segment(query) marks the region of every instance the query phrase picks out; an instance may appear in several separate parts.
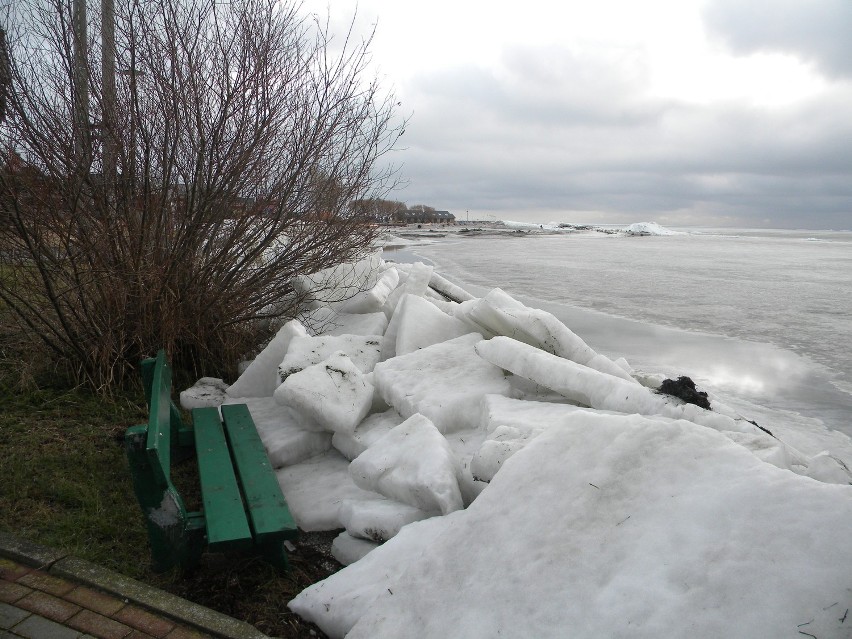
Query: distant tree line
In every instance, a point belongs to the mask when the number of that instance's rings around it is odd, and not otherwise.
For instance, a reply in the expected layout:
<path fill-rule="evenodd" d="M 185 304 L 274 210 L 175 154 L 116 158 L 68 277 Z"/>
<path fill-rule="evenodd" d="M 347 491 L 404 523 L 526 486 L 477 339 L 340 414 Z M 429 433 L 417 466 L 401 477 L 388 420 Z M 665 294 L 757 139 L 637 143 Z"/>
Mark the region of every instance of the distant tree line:
<path fill-rule="evenodd" d="M 353 202 L 352 209 L 355 215 L 381 223 L 447 222 L 454 223 L 456 218 L 447 211 L 439 211 L 433 207 L 423 204 L 418 204 L 408 207 L 404 202 L 377 198 L 370 198 Z"/>

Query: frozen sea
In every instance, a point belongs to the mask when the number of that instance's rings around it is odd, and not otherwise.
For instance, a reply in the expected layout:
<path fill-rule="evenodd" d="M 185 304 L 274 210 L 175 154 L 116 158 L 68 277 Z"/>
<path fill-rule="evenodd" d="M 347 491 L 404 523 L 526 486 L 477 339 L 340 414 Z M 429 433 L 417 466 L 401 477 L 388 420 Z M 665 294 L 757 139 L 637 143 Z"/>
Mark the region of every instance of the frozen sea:
<path fill-rule="evenodd" d="M 386 260 L 412 261 L 412 252 L 436 265 L 437 270 L 479 296 L 497 285 L 528 304 L 550 310 L 595 349 L 613 358 L 624 357 L 638 371 L 691 376 L 700 387 L 764 426 L 782 431 L 788 442 L 808 448 L 804 434 L 820 432 L 826 428 L 852 435 L 852 232 L 757 230 L 684 229 L 684 235 L 633 237 L 595 233 L 493 237 L 455 237 L 402 251 L 385 251 Z M 849 451 L 848 439 L 835 444 Z M 820 442 L 831 443 L 831 438 L 819 437 Z"/>

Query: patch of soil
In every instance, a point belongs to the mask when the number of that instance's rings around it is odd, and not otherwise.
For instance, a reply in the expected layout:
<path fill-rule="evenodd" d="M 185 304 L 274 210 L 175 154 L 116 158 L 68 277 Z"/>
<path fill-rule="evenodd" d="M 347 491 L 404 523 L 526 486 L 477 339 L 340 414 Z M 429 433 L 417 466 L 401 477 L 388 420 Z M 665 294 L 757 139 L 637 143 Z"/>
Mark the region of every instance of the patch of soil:
<path fill-rule="evenodd" d="M 331 543 L 340 531 L 304 533 L 300 531 L 300 538 L 293 543 L 294 550 L 288 552 L 290 573 L 280 573 L 260 557 L 237 553 L 220 554 L 208 553 L 203 555 L 199 567 L 191 573 L 180 575 L 171 575 L 166 583 L 157 584 L 160 588 L 248 623 L 267 635 L 284 639 L 307 638 L 322 638 L 326 636 L 318 627 L 305 621 L 287 609 L 287 603 L 306 587 L 323 579 L 343 568 L 331 555 Z"/>

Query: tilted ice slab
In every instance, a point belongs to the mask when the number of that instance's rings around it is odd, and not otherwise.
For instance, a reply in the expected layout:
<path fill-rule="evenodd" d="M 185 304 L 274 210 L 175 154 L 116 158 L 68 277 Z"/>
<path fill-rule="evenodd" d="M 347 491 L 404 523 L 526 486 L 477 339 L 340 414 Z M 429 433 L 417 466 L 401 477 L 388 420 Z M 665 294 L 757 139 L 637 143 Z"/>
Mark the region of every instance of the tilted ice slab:
<path fill-rule="evenodd" d="M 333 530 L 343 528 L 339 515 L 341 505 L 345 502 L 355 500 L 374 500 L 381 497 L 377 493 L 364 490 L 355 485 L 348 472 L 349 461 L 332 448 L 325 453 L 310 458 L 300 463 L 280 469 L 275 473 L 291 513 L 300 529 L 307 532 Z"/>
<path fill-rule="evenodd" d="M 673 231 L 660 225 L 655 222 L 642 222 L 638 223 L 634 223 L 625 228 L 623 232 L 629 235 L 649 235 L 660 236 L 683 235 L 685 233 Z"/>
<path fill-rule="evenodd" d="M 807 476 L 822 482 L 844 485 L 852 485 L 852 475 L 849 468 L 841 459 L 834 455 L 829 451 L 823 451 L 809 459 L 807 472 Z"/>
<path fill-rule="evenodd" d="M 548 388 L 547 388 L 518 375 L 510 374 L 506 377 L 512 388 L 512 397 L 525 400 L 542 402 L 568 404 L 575 404 L 574 402 Z"/>
<path fill-rule="evenodd" d="M 277 404 L 272 396 L 261 398 L 233 398 L 226 400 L 225 404 L 246 403 L 273 468 L 279 468 L 297 463 L 328 450 L 331 446 L 332 435 L 327 432 L 318 432 L 317 424 L 308 424 L 303 416 L 297 414 L 288 407 Z"/>
<path fill-rule="evenodd" d="M 538 348 L 550 353 L 633 383 L 637 383 L 623 368 L 606 357 L 597 353 L 553 315 L 545 311 L 528 307 L 517 301 L 497 287 L 476 303 L 469 309 L 469 317 L 495 334 L 510 337 Z"/>
<path fill-rule="evenodd" d="M 429 281 L 429 287 L 439 293 L 443 298 L 459 303 L 474 299 L 474 296 L 467 291 L 455 284 L 451 282 L 439 274 L 433 271 Z"/>
<path fill-rule="evenodd" d="M 354 335 L 383 335 L 389 321 L 383 312 L 377 313 L 358 314 L 339 312 L 329 306 L 322 306 L 305 312 L 299 315 L 309 334 L 316 335 L 334 336 L 347 334 Z"/>
<path fill-rule="evenodd" d="M 469 509 L 408 525 L 399 534 L 356 563 L 302 592 L 288 605 L 301 616 L 317 623 L 330 636 L 354 639 L 408 636 L 415 627 L 419 638 L 564 637 L 567 633 L 580 637 L 796 637 L 802 630 L 821 639 L 848 638 L 847 608 L 852 609 L 849 568 L 852 563 L 852 546 L 843 538 L 852 525 L 852 487 L 823 484 L 765 464 L 721 434 L 683 421 L 654 420 L 636 415 L 614 416 L 582 411 L 566 427 L 549 429 L 512 457 Z"/>
<path fill-rule="evenodd" d="M 369 384 L 373 386 L 374 390 L 371 406 L 367 414 L 382 413 L 388 410 L 390 407 L 384 400 L 375 388 L 374 379 L 374 373 L 371 372 L 364 375 L 364 380 Z"/>
<path fill-rule="evenodd" d="M 441 311 L 431 302 L 421 297 L 406 294 L 400 301 L 392 321 L 395 325 L 396 342 L 393 351 L 394 355 L 404 355 L 437 343 L 444 342 L 470 333 L 469 327 L 459 320 Z"/>
<path fill-rule="evenodd" d="M 568 416 L 582 409 L 576 406 L 543 402 L 518 400 L 497 395 L 487 395 L 481 401 L 481 428 L 489 435 L 473 456 L 471 462 L 471 474 L 479 481 L 490 482 L 506 460 L 546 430 L 563 424 Z"/>
<path fill-rule="evenodd" d="M 353 460 L 366 450 L 370 445 L 386 434 L 405 420 L 393 409 L 389 409 L 383 412 L 370 415 L 357 425 L 351 433 L 343 431 L 335 432 L 332 439 L 332 445 L 348 459 Z"/>
<path fill-rule="evenodd" d="M 433 302 L 443 302 L 447 301 L 445 297 L 430 286 L 425 292 L 423 297 Z"/>
<path fill-rule="evenodd" d="M 449 308 L 443 307 L 440 309 L 450 314 L 470 327 L 470 331 L 482 334 L 484 338 L 490 338 L 501 333 L 495 333 L 486 326 L 475 321 L 472 316 L 472 312 L 480 302 L 480 298 L 475 298 L 456 304 L 452 304 Z"/>
<path fill-rule="evenodd" d="M 379 545 L 378 543 L 359 538 L 353 537 L 345 531 L 339 534 L 332 542 L 331 551 L 332 556 L 340 563 L 345 566 L 360 560 Z"/>
<path fill-rule="evenodd" d="M 586 411 L 590 409 L 570 405 L 536 401 L 524 401 L 495 395 L 482 398 L 482 427 L 489 435 L 473 456 L 470 465 L 472 475 L 479 481 L 489 482 L 506 460 L 547 429 L 563 425 L 579 411 Z M 724 435 L 751 451 L 758 459 L 784 469 L 792 469 L 799 458 L 790 453 L 792 449 L 777 439 L 763 432 L 745 433 L 726 431 Z M 813 463 L 809 462 L 807 475 L 828 482 L 827 476 L 833 478 L 835 483 L 848 483 L 846 476 L 833 460 L 822 463 L 819 470 L 812 469 Z M 620 414 L 613 411 L 597 411 L 603 414 Z"/>
<path fill-rule="evenodd" d="M 613 376 L 549 353 L 509 337 L 498 336 L 488 341 L 480 341 L 474 349 L 482 357 L 495 365 L 555 391 L 572 400 L 593 408 L 620 412 L 662 416 L 677 419 L 686 419 L 722 431 L 733 431 L 759 434 L 759 429 L 751 423 L 708 411 L 692 404 L 677 404 L 637 383 Z"/>
<path fill-rule="evenodd" d="M 808 473 L 809 458 L 796 449 L 774 438 L 747 420 L 707 410 L 688 403 L 676 403 L 666 396 L 658 394 L 641 385 L 626 383 L 622 380 L 550 354 L 510 338 L 497 337 L 487 342 L 483 341 L 476 345 L 476 350 L 482 357 L 495 364 L 547 387 L 571 399 L 596 409 L 646 415 L 656 415 L 673 419 L 683 419 L 724 432 L 744 433 L 754 436 L 749 438 L 737 437 L 738 442 L 756 453 L 765 448 L 776 449 L 770 454 L 758 455 L 770 463 L 776 464 L 798 473 Z M 838 461 L 834 460 L 838 467 L 836 477 L 840 472 L 852 479 L 847 469 L 841 468 Z"/>
<path fill-rule="evenodd" d="M 521 400 L 500 395 L 487 395 L 482 398 L 480 406 L 480 428 L 491 434 L 499 425 L 506 425 L 532 431 L 539 434 L 545 430 L 550 422 L 559 422 L 567 415 L 581 408 L 573 405 L 535 401 Z"/>
<path fill-rule="evenodd" d="M 423 297 L 428 289 L 428 284 L 432 267 L 427 267 L 420 262 L 411 267 L 404 284 L 400 284 L 388 299 L 384 309 L 390 319 L 384 335 L 381 352 L 381 361 L 393 358 L 396 354 L 396 346 L 401 316 L 397 311 L 402 299 L 410 295 L 417 297 Z"/>
<path fill-rule="evenodd" d="M 290 283 L 297 294 L 306 296 L 309 301 L 315 304 L 323 305 L 342 302 L 351 298 L 360 292 L 373 287 L 377 281 L 380 267 L 382 262 L 379 252 L 375 252 L 356 262 L 341 264 L 311 274 L 297 276 L 292 279 Z"/>
<path fill-rule="evenodd" d="M 419 414 L 415 414 L 374 443 L 350 464 L 349 471 L 356 485 L 409 505 L 428 513 L 440 512 L 446 514 L 464 507 L 459 486 L 460 469 L 448 442 L 429 419 Z"/>
<path fill-rule="evenodd" d="M 511 389 L 500 368 L 484 360 L 476 354 L 473 346 L 481 340 L 481 335 L 474 333 L 434 345 L 376 364 L 373 375 L 374 382 L 383 399 L 406 419 L 418 412 L 430 419 L 442 434 L 477 426 L 479 419 L 479 400 L 486 394 L 508 394 Z"/>
<path fill-rule="evenodd" d="M 343 352 L 362 373 L 370 372 L 378 361 L 382 337 L 381 335 L 342 335 L 334 336 L 323 335 L 311 337 L 296 337 L 291 340 L 288 351 L 278 367 L 278 378 L 282 382 L 290 375 L 326 359 L 336 352 Z"/>
<path fill-rule="evenodd" d="M 395 536 L 402 527 L 413 522 L 428 518 L 432 515 L 416 507 L 391 499 L 376 499 L 374 500 L 358 500 L 344 502 L 339 512 L 340 521 L 351 536 L 376 542 L 383 542 Z"/>
<path fill-rule="evenodd" d="M 486 438 L 486 434 L 484 430 L 477 428 L 470 428 L 447 433 L 445 436 L 454 454 L 460 469 L 459 485 L 465 506 L 469 505 L 483 490 L 488 484 L 474 478 L 471 468 L 471 462 L 474 455 L 482 446 Z"/>
<path fill-rule="evenodd" d="M 421 261 L 409 266 L 407 277 L 390 295 L 385 306 L 385 312 L 389 317 L 393 314 L 400 299 L 405 295 L 409 294 L 422 297 L 426 294 L 433 271 L 433 266 L 424 265 Z"/>
<path fill-rule="evenodd" d="M 382 312 L 389 296 L 398 285 L 400 278 L 397 268 L 388 268 L 382 275 L 374 287 L 369 290 L 361 292 L 341 305 L 339 310 L 344 313 L 361 314 Z"/>
<path fill-rule="evenodd" d="M 297 320 L 291 320 L 282 326 L 271 341 L 249 365 L 236 382 L 227 389 L 227 394 L 232 397 L 271 397 L 279 383 L 277 376 L 277 369 L 287 352 L 291 341 L 296 337 L 307 337 L 308 333 L 303 325 Z"/>
<path fill-rule="evenodd" d="M 266 431 L 262 437 L 271 465 L 276 469 L 302 462 L 306 459 L 329 450 L 331 446 L 331 434 L 326 432 L 311 431 L 300 428 L 280 429 L 272 431 Z"/>
<path fill-rule="evenodd" d="M 306 368 L 289 376 L 276 390 L 274 394 L 275 401 L 280 405 L 289 406 L 326 430 L 334 432 L 352 432 L 360 421 L 368 414 L 373 402 L 374 388 L 346 355 L 341 352 L 336 352 L 320 363 Z"/>
<path fill-rule="evenodd" d="M 544 428 L 538 429 L 526 429 L 510 426 L 501 425 L 494 430 L 471 459 L 470 468 L 472 476 L 475 480 L 482 482 L 490 482 L 508 458 L 523 448 L 534 438 L 543 432 Z"/>
<path fill-rule="evenodd" d="M 454 309 L 458 307 L 460 303 L 452 301 L 449 301 L 445 299 L 431 299 L 430 301 L 434 306 L 446 314 L 455 317 Z M 467 332 L 480 332 L 472 329 Z"/>

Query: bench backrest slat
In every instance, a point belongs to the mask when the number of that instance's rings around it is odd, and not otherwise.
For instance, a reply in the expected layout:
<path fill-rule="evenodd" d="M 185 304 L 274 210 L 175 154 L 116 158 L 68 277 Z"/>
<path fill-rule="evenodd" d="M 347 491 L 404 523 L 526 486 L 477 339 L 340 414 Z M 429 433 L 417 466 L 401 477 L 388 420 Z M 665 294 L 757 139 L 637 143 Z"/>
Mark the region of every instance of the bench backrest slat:
<path fill-rule="evenodd" d="M 214 551 L 248 548 L 252 543 L 252 537 L 224 433 L 217 409 L 211 407 L 197 408 L 192 411 L 197 457 L 209 546 Z"/>
<path fill-rule="evenodd" d="M 283 536 L 296 538 L 297 526 L 290 513 L 283 494 L 271 467 L 268 457 L 246 405 L 221 405 L 222 415 L 238 475 L 244 494 L 255 536 L 261 543 L 268 535 L 277 535 L 280 540 L 282 531 L 286 531 L 290 534 Z"/>
<path fill-rule="evenodd" d="M 150 358 L 144 359 L 141 363 L 141 374 L 146 401 L 150 407 L 152 396 L 154 374 L 157 362 L 161 362 L 161 366 L 168 368 L 171 376 L 171 370 L 165 352 L 162 348 L 155 358 Z M 167 388 L 166 392 L 169 398 L 170 416 L 170 420 L 171 428 L 176 432 L 184 426 L 180 413 L 177 407 L 171 399 L 171 388 Z"/>
<path fill-rule="evenodd" d="M 146 360 L 143 364 L 143 379 L 146 371 L 150 374 L 150 391 L 146 388 L 150 413 L 147 436 L 146 451 L 154 473 L 161 486 L 166 487 L 170 482 L 171 448 L 177 432 L 177 427 L 172 433 L 171 404 L 171 371 L 166 360 L 164 351 L 160 350 L 155 360 Z"/>

